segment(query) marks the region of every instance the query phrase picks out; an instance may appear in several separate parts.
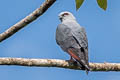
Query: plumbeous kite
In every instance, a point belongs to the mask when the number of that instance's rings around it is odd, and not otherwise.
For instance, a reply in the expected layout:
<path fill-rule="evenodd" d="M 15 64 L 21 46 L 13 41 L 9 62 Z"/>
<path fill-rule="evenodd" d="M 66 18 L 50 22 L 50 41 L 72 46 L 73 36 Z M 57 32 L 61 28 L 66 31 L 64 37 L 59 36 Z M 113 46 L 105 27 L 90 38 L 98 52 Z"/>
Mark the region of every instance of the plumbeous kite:
<path fill-rule="evenodd" d="M 77 63 L 78 65 L 79 63 L 80 68 L 85 69 L 87 73 L 88 73 L 88 72 L 90 69 L 88 61 L 88 42 L 86 34 L 85 29 L 78 24 L 75 17 L 74 17 L 72 13 L 65 11 L 66 12 L 61 12 L 59 15 L 59 19 L 61 20 L 61 24 L 59 24 L 56 30 L 56 41 L 59 46 L 66 52 L 71 56 L 70 62 L 71 61 L 76 61 Z"/>

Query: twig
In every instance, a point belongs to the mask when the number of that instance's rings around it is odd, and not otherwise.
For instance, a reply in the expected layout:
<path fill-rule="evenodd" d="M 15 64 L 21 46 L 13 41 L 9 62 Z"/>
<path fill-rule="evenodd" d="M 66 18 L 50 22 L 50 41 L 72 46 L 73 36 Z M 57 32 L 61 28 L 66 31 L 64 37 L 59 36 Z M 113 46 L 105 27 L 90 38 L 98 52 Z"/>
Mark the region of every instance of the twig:
<path fill-rule="evenodd" d="M 0 65 L 14 65 L 21 66 L 34 67 L 32 66 L 37 67 L 55 67 L 64 68 L 71 69 L 80 70 L 82 69 L 78 67 L 78 66 L 71 63 L 69 61 L 56 59 L 32 59 L 18 58 L 0 58 Z M 91 68 L 91 71 L 120 71 L 120 63 L 89 63 Z"/>
<path fill-rule="evenodd" d="M 24 27 L 30 23 L 35 20 L 45 12 L 56 0 L 47 0 L 40 6 L 41 7 L 37 9 L 29 15 L 14 25 L 12 26 L 4 32 L 0 34 L 0 42 L 1 42 L 11 36 Z"/>

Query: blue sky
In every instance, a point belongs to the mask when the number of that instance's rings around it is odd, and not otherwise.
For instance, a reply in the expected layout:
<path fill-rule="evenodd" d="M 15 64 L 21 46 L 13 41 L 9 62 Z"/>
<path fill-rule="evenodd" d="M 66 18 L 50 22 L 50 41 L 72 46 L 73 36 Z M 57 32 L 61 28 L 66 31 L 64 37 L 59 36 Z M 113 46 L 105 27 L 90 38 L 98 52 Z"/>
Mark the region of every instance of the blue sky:
<path fill-rule="evenodd" d="M 76 11 L 75 7 L 75 3 L 74 0 L 57 0 L 55 4 L 51 7 L 48 10 L 45 14 L 38 18 L 38 19 L 27 26 L 8 39 L 0 43 L 0 57 L 12 57 L 33 58 L 39 58 L 60 59 L 69 59 L 69 58 L 68 54 L 67 54 L 61 50 L 59 46 L 56 44 L 55 37 L 55 33 L 57 25 L 61 23 L 60 22 L 58 18 L 58 14 L 63 11 L 69 11 L 73 13 L 77 19 L 81 26 L 85 27 L 87 34 L 89 42 L 89 54 L 90 62 L 112 62 L 116 63 L 120 62 L 120 50 L 119 52 L 120 38 L 119 36 L 120 32 L 120 4 L 119 6 L 120 0 L 108 0 L 108 6 L 107 11 L 104 11 L 97 6 L 96 0 L 86 0 L 83 4 L 79 11 Z M 58 68 L 31 67 L 11 66 L 0 66 L 0 70 L 1 80 L 32 80 L 68 80 L 81 80 L 113 80 L 120 80 L 120 72 L 90 72 L 88 76 L 87 76 L 85 72 L 80 70 L 74 70 Z M 3 31 L 7 29 L 11 26 L 22 19 L 41 5 L 44 1 L 45 0 L 11 0 L 13 1 L 7 0 L 1 0 L 0 5 L 0 33 L 5 32 Z"/>

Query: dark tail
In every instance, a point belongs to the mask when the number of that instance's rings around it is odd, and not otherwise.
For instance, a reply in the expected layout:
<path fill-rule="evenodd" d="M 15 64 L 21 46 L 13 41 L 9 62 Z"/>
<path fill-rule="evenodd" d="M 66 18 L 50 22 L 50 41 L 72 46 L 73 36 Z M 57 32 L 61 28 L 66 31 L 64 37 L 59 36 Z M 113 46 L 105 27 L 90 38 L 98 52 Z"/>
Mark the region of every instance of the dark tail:
<path fill-rule="evenodd" d="M 79 61 L 80 60 L 76 60 L 79 62 L 81 68 L 86 70 L 86 74 L 88 75 L 88 73 L 90 70 L 89 64 L 85 64 L 87 63 L 83 60 Z"/>

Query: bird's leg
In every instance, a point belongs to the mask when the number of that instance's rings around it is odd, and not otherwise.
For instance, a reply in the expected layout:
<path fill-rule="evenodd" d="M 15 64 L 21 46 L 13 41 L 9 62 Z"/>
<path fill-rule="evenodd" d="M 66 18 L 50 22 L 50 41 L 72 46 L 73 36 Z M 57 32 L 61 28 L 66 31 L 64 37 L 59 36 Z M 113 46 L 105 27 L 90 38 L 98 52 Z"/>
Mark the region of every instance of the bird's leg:
<path fill-rule="evenodd" d="M 70 56 L 70 60 L 68 61 L 73 62 L 74 62 L 74 60 L 72 56 Z"/>
<path fill-rule="evenodd" d="M 74 57 L 70 56 L 70 60 L 67 61 L 71 64 L 77 65 L 77 62 L 72 58 Z"/>
<path fill-rule="evenodd" d="M 75 61 L 72 57 L 71 55 L 69 60 L 66 60 L 71 63 L 75 62 Z"/>

